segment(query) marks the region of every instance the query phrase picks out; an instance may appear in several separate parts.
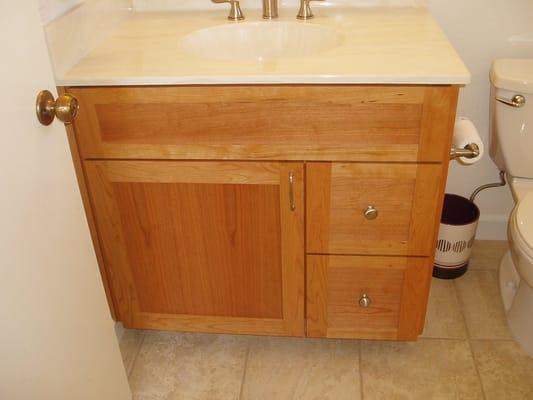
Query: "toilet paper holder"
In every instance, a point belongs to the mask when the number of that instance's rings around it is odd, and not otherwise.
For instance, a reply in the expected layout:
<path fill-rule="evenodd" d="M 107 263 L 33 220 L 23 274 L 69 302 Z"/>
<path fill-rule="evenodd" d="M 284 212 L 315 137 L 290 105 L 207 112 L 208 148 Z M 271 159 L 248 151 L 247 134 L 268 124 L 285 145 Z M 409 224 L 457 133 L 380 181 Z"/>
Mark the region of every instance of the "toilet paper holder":
<path fill-rule="evenodd" d="M 467 144 L 464 148 L 452 148 L 450 151 L 450 159 L 454 159 L 464 157 L 470 159 L 476 158 L 480 155 L 480 151 L 479 146 L 475 143 L 469 143 L 471 144 Z"/>

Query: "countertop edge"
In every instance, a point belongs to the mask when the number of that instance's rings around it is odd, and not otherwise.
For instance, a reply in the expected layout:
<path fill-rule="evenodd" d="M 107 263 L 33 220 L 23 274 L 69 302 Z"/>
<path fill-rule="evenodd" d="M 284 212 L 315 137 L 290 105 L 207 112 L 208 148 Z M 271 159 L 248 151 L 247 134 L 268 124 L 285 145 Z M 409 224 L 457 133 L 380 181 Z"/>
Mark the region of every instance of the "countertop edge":
<path fill-rule="evenodd" d="M 335 84 L 354 85 L 451 85 L 464 86 L 471 83 L 471 75 L 430 77 L 424 78 L 419 76 L 415 77 L 406 76 L 398 77 L 388 77 L 369 76 L 365 77 L 357 76 L 327 76 L 323 77 L 295 76 L 282 77 L 274 75 L 272 76 L 258 76 L 227 77 L 206 76 L 182 77 L 139 77 L 112 79 L 89 79 L 85 80 L 67 79 L 56 79 L 56 86 L 154 86 L 177 85 L 289 85 L 299 84 L 310 85 L 316 84 L 321 85 Z"/>

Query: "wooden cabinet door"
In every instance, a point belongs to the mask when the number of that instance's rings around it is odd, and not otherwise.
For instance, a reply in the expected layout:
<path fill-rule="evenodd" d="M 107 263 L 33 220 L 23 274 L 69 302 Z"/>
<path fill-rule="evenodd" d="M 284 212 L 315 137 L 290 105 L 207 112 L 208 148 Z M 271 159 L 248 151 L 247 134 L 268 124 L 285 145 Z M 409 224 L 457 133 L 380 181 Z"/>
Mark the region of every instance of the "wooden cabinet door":
<path fill-rule="evenodd" d="M 106 270 L 111 283 L 113 301 L 119 318 L 126 327 L 192 331 L 302 336 L 304 332 L 304 221 L 303 164 L 274 162 L 132 161 L 86 161 L 86 170 L 89 189 Z"/>
<path fill-rule="evenodd" d="M 347 163 L 309 163 L 307 167 L 307 240 L 307 252 L 314 254 L 353 254 L 430 256 L 434 255 L 437 229 L 441 213 L 446 170 L 447 166 L 442 164 Z M 369 207 L 373 214 L 368 214 Z"/>

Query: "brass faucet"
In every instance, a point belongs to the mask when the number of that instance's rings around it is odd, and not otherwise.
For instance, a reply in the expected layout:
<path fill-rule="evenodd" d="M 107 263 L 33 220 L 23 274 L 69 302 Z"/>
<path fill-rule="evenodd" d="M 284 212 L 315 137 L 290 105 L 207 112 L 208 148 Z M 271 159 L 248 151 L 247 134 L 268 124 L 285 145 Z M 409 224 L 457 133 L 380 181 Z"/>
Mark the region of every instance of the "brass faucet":
<path fill-rule="evenodd" d="M 240 5 L 239 0 L 210 0 L 214 3 L 230 3 L 231 8 L 228 17 L 229 20 L 236 21 L 242 20 L 245 18 L 240 7 Z"/>
<path fill-rule="evenodd" d="M 314 16 L 310 7 L 310 1 L 313 1 L 311 0 L 300 0 L 300 8 L 296 18 L 298 19 L 305 20 L 313 18 Z M 314 0 L 317 1 L 324 1 L 322 0 Z"/>
<path fill-rule="evenodd" d="M 231 7 L 230 12 L 228 19 L 234 21 L 243 20 L 244 16 L 240 7 L 239 0 L 210 0 L 214 3 L 230 3 Z M 264 19 L 273 19 L 278 18 L 278 0 L 262 0 L 263 16 Z"/>
<path fill-rule="evenodd" d="M 231 7 L 228 19 L 234 21 L 244 20 L 244 16 L 241 9 L 239 0 L 210 0 L 214 3 L 229 3 Z M 262 0 L 263 18 L 266 19 L 274 19 L 278 18 L 278 0 Z M 297 15 L 297 19 L 305 20 L 313 18 L 314 16 L 310 7 L 310 0 L 300 0 L 300 8 Z M 315 0 L 319 2 L 324 0 Z"/>
<path fill-rule="evenodd" d="M 262 0 L 263 18 L 264 19 L 274 19 L 278 18 L 278 0 Z"/>

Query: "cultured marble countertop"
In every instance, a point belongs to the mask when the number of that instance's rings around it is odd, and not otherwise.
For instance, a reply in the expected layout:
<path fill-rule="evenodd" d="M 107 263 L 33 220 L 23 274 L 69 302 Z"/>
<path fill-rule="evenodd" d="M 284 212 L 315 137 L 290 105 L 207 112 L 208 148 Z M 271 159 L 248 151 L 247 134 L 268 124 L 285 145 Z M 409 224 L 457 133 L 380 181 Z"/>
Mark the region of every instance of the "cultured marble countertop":
<path fill-rule="evenodd" d="M 182 38 L 193 31 L 217 25 L 234 24 L 226 19 L 228 8 L 215 6 L 213 11 L 195 11 L 134 13 L 70 70 L 56 78 L 58 86 L 206 84 L 288 84 L 292 83 L 327 84 L 447 84 L 464 85 L 470 83 L 470 73 L 428 10 L 424 8 L 315 8 L 315 19 L 299 23 L 326 25 L 336 30 L 341 38 L 338 46 L 311 56 L 267 59 L 212 60 L 193 55 L 181 45 Z M 246 10 L 246 22 L 274 23 L 261 20 L 260 10 Z M 279 21 L 296 22 L 294 9 L 281 9 Z"/>

